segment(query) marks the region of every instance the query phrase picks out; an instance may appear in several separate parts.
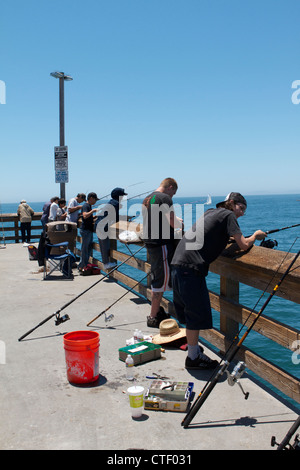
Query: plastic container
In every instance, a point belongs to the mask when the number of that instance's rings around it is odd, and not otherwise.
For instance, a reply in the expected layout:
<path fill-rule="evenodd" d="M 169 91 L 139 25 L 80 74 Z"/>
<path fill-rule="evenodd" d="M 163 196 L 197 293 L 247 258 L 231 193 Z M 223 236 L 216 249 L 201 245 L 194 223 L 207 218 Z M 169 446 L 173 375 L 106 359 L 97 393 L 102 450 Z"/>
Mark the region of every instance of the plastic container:
<path fill-rule="evenodd" d="M 133 367 L 134 365 L 134 361 L 130 354 L 128 355 L 125 362 L 126 368 L 126 376 L 127 380 L 133 380 L 134 378 L 134 371 Z"/>
<path fill-rule="evenodd" d="M 65 334 L 63 338 L 64 342 L 65 355 L 68 381 L 72 383 L 81 384 L 93 382 L 97 380 L 99 376 L 99 354 L 100 336 L 98 332 L 90 331 L 76 331 Z"/>
<path fill-rule="evenodd" d="M 133 418 L 137 418 L 141 416 L 143 412 L 143 399 L 144 387 L 140 386 L 133 386 L 127 389 L 127 391 L 129 396 L 129 400 L 132 416 Z"/>
<path fill-rule="evenodd" d="M 137 329 L 135 329 L 133 337 L 134 337 L 134 343 L 137 343 L 138 341 L 138 334 L 139 330 Z"/>
<path fill-rule="evenodd" d="M 144 338 L 144 336 L 141 330 L 138 330 L 137 337 L 137 342 L 143 342 Z"/>

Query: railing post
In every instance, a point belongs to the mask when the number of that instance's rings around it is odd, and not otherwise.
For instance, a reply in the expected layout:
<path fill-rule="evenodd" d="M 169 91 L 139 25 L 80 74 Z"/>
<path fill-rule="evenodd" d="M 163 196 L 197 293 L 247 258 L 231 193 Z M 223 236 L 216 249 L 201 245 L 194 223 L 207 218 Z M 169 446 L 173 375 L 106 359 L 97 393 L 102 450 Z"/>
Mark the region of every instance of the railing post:
<path fill-rule="evenodd" d="M 15 237 L 16 243 L 19 243 L 19 233 L 18 220 L 19 222 L 18 216 L 14 218 L 14 225 Z"/>
<path fill-rule="evenodd" d="M 110 252 L 111 254 L 112 250 L 115 250 L 116 252 L 117 248 L 117 239 L 113 237 L 111 238 L 110 239 Z M 116 259 L 111 257 L 111 259 L 113 262 L 117 262 L 117 260 Z"/>
<path fill-rule="evenodd" d="M 228 299 L 238 303 L 239 301 L 239 281 L 234 281 L 228 278 L 221 276 L 220 279 L 220 294 L 224 296 Z M 227 339 L 233 339 L 237 335 L 239 328 L 239 323 L 229 318 L 224 314 L 220 310 L 220 331 L 225 335 Z"/>

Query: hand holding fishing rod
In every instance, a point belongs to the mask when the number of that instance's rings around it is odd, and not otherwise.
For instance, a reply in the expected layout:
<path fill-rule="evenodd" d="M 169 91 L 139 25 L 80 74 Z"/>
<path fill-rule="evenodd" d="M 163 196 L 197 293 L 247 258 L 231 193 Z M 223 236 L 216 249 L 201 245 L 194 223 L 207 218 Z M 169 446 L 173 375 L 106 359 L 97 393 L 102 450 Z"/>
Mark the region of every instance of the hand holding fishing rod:
<path fill-rule="evenodd" d="M 109 275 L 120 267 L 144 248 L 144 244 L 132 255 L 111 270 L 101 278 L 94 283 L 78 295 L 68 302 L 55 312 L 49 316 L 33 328 L 20 337 L 17 341 L 20 341 L 26 337 L 35 330 L 55 316 L 56 318 L 55 325 L 58 325 L 70 319 L 68 315 L 60 316 L 60 312 L 63 310 L 88 291 L 98 284 L 104 279 L 108 277 Z"/>
<path fill-rule="evenodd" d="M 278 242 L 275 240 L 267 240 L 263 239 L 259 245 L 267 248 L 271 248 L 271 249 L 278 245 Z M 300 224 L 295 224 L 293 225 L 284 227 L 270 230 L 268 230 L 264 232 L 267 236 L 270 234 L 276 233 L 280 231 L 286 230 L 292 228 L 300 226 Z M 229 243 L 235 243 L 235 240 L 230 238 Z M 244 238 L 248 238 L 251 236 L 247 236 Z"/>
<path fill-rule="evenodd" d="M 225 355 L 225 358 L 221 360 L 218 366 L 212 376 L 211 380 L 207 382 L 197 398 L 195 402 L 181 423 L 184 428 L 187 428 L 196 414 L 210 394 L 215 387 L 221 377 L 227 370 L 231 362 L 234 358 L 238 352 L 242 345 L 242 344 L 256 323 L 272 298 L 290 271 L 295 262 L 300 254 L 300 249 L 294 257 L 286 270 L 263 305 L 262 307 L 256 315 L 255 319 L 235 346 L 233 347 L 235 343 L 238 338 L 236 337 L 233 341 Z M 222 361 L 225 363 L 221 366 Z M 231 348 L 233 350 L 230 352 Z"/>

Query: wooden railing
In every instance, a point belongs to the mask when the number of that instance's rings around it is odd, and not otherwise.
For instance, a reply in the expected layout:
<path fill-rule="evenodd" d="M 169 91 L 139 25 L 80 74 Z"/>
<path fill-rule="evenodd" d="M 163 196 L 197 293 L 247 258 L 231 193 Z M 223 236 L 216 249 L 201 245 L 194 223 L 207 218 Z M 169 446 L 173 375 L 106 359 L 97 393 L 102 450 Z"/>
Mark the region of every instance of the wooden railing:
<path fill-rule="evenodd" d="M 247 320 L 246 327 L 251 324 L 257 313 L 252 308 L 239 303 L 239 296 L 240 284 L 244 284 L 258 289 L 262 291 L 271 292 L 295 254 L 272 250 L 255 245 L 248 253 L 235 252 L 235 245 L 230 245 L 210 267 L 210 271 L 218 275 L 220 279 L 220 294 L 210 291 L 210 297 L 212 308 L 220 314 L 220 329 L 201 330 L 200 336 L 222 352 L 226 351 L 232 340 L 238 332 L 241 325 Z M 298 379 L 243 345 L 235 359 L 244 361 L 249 369 L 279 390 L 287 396 L 300 403 L 300 383 Z M 300 331 L 265 315 L 261 315 L 253 330 L 282 346 L 291 352 L 299 351 L 300 339 Z M 300 305 L 300 268 L 300 262 L 299 258 L 275 295 Z M 111 257 L 121 262 L 126 261 L 126 264 L 146 273 L 150 273 L 151 269 L 148 261 L 143 260 L 138 257 L 130 256 L 130 252 L 126 253 L 117 250 L 117 240 L 111 240 Z M 5 228 L 5 232 L 14 230 L 15 237 L 6 238 L 18 242 L 20 237 L 16 214 L 2 214 L 1 219 L 6 222 L 13 222 L 13 228 Z M 132 289 L 136 285 L 137 280 L 115 269 L 110 276 Z M 151 298 L 150 282 L 148 276 L 148 282 L 139 284 L 133 289 L 139 294 L 150 300 Z M 174 309 L 172 302 L 163 297 L 162 304 L 166 311 L 173 315 Z M 116 226 L 117 234 L 128 228 L 128 222 L 120 221 Z M 141 226 L 130 222 L 130 230 L 141 231 Z M 92 262 L 103 268 L 102 262 L 93 257 Z M 35 239 L 40 237 L 41 225 L 32 230 L 40 230 Z M 100 251 L 99 245 L 94 242 L 94 250 Z M 41 214 L 35 214 L 35 220 L 40 219 Z M 81 242 L 80 235 L 76 241 Z M 134 245 L 130 249 L 134 253 Z"/>
<path fill-rule="evenodd" d="M 241 325 L 247 320 L 246 327 L 251 324 L 257 313 L 253 310 L 253 306 L 247 307 L 239 303 L 239 287 L 240 283 L 268 292 L 271 292 L 290 262 L 295 255 L 254 245 L 248 253 L 237 252 L 234 245 L 227 248 L 210 267 L 210 271 L 220 276 L 220 294 L 210 291 L 211 307 L 220 314 L 220 329 L 201 330 L 200 336 L 222 352 L 227 350 L 232 340 L 238 332 Z M 288 373 L 243 345 L 235 359 L 245 361 L 247 368 L 288 396 L 300 404 L 300 382 L 298 378 Z M 253 330 L 291 351 L 291 358 L 294 351 L 298 351 L 300 343 L 300 331 L 265 315 L 261 315 Z M 300 262 L 299 257 L 293 268 L 275 294 L 294 303 L 300 304 L 300 268 Z M 146 273 L 151 273 L 150 263 L 132 256 L 128 261 L 130 254 L 121 252 L 116 249 L 116 240 L 111 240 L 111 254 L 112 258 L 121 262 L 128 260 L 127 264 Z M 131 288 L 136 284 L 137 280 L 116 270 L 110 276 Z M 150 300 L 151 298 L 150 281 L 146 285 L 140 284 L 133 290 Z M 174 311 L 173 303 L 163 297 L 162 304 L 166 311 L 173 315 Z M 116 227 L 118 233 L 128 228 L 127 222 L 121 221 Z M 93 257 L 93 262 L 102 268 L 102 263 Z M 99 251 L 99 246 L 95 242 L 94 249 Z M 134 224 L 130 223 L 130 230 L 134 229 Z M 131 251 L 135 252 L 132 246 Z"/>
<path fill-rule="evenodd" d="M 2 234 L 2 238 L 6 241 L 12 241 L 16 243 L 19 243 L 21 239 L 21 232 L 19 218 L 16 213 L 8 213 L 0 215 L 0 233 Z M 31 224 L 31 240 L 39 240 L 42 229 L 42 226 L 40 220 L 43 212 L 35 212 L 32 218 L 33 222 Z M 39 221 L 38 224 L 35 224 L 34 221 Z M 14 234 L 10 234 L 11 231 Z"/>

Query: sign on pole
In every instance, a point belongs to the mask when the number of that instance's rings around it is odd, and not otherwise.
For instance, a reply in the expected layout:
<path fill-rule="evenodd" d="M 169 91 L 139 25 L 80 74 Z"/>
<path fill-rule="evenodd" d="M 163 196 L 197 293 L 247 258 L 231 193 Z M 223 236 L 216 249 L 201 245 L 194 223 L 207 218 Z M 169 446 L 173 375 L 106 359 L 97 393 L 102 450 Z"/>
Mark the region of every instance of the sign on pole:
<path fill-rule="evenodd" d="M 66 146 L 56 146 L 54 148 L 55 170 L 55 182 L 58 183 L 68 183 L 68 147 Z"/>

